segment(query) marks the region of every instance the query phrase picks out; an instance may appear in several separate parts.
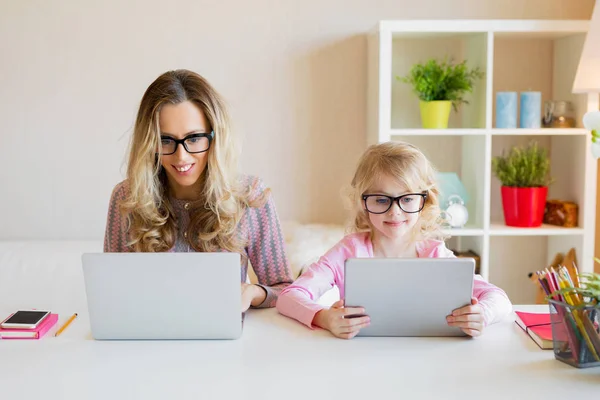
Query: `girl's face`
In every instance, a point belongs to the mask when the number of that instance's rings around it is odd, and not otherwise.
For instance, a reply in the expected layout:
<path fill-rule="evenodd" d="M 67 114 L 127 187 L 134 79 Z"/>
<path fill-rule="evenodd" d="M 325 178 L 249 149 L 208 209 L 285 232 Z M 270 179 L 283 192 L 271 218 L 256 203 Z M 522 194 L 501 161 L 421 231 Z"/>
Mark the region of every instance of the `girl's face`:
<path fill-rule="evenodd" d="M 418 192 L 415 193 L 409 192 L 407 188 L 400 184 L 390 176 L 384 175 L 368 190 L 365 193 L 363 197 L 363 207 L 368 214 L 370 222 L 376 235 L 382 235 L 392 240 L 405 238 L 406 239 L 410 238 L 412 230 L 417 222 L 425 201 L 425 197 Z M 396 198 L 392 200 L 387 197 Z M 397 199 L 400 196 L 404 197 Z"/>
<path fill-rule="evenodd" d="M 211 127 L 201 109 L 189 100 L 175 105 L 171 104 L 162 105 L 159 115 L 159 122 L 162 147 L 161 160 L 161 165 L 165 169 L 170 187 L 176 198 L 192 200 L 197 196 L 198 191 L 196 187 L 199 183 L 199 179 L 207 165 L 209 148 L 211 141 L 208 136 L 211 132 Z M 172 140 L 185 140 L 185 143 L 176 143 Z M 205 134 L 205 136 L 197 134 Z"/>

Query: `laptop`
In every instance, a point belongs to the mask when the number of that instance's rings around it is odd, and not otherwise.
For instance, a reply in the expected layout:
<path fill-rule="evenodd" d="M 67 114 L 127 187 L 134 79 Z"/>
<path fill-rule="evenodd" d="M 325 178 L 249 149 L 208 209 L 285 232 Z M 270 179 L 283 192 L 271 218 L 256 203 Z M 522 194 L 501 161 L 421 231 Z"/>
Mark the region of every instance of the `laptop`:
<path fill-rule="evenodd" d="M 466 336 L 459 328 L 447 326 L 446 318 L 453 310 L 471 303 L 475 265 L 475 261 L 470 258 L 421 258 L 407 259 L 381 258 L 363 258 L 359 259 L 348 259 L 345 264 L 345 307 L 356 306 L 364 307 L 371 320 L 371 325 L 360 330 L 358 336 Z"/>
<path fill-rule="evenodd" d="M 92 335 L 94 339 L 101 340 L 227 339 L 238 339 L 242 332 L 240 255 L 235 253 L 86 253 L 81 256 Z"/>

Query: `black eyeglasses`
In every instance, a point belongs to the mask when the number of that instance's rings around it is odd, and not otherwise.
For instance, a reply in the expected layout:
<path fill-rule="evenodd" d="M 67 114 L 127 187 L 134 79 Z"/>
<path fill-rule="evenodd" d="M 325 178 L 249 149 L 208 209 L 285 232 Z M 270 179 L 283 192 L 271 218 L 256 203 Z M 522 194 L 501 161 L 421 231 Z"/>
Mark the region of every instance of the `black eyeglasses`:
<path fill-rule="evenodd" d="M 214 137 L 214 130 L 209 133 L 204 133 L 192 134 L 182 139 L 177 139 L 167 136 L 161 136 L 161 147 L 159 153 L 161 155 L 167 155 L 174 154 L 177 150 L 178 145 L 181 143 L 187 152 L 193 154 L 205 152 L 210 148 L 210 145 Z"/>
<path fill-rule="evenodd" d="M 382 214 L 389 211 L 395 201 L 403 212 L 408 213 L 415 213 L 420 212 L 423 208 L 427 197 L 427 193 L 410 193 L 395 197 L 379 194 L 366 194 L 362 196 L 366 210 L 370 213 L 375 214 Z"/>

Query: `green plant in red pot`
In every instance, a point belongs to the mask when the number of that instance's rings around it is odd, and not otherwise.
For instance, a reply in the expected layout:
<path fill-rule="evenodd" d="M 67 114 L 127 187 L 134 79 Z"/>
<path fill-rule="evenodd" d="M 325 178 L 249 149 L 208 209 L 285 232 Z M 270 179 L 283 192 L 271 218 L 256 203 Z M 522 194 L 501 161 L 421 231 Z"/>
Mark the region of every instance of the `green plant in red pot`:
<path fill-rule="evenodd" d="M 502 185 L 501 190 L 502 202 L 506 226 L 523 227 L 539 227 L 542 223 L 548 191 L 548 187 L 552 182 L 550 175 L 550 161 L 546 149 L 539 147 L 538 142 L 532 141 L 528 146 L 522 147 L 516 146 L 512 148 L 508 154 L 503 154 L 492 159 L 492 169 L 495 176 L 500 180 Z"/>

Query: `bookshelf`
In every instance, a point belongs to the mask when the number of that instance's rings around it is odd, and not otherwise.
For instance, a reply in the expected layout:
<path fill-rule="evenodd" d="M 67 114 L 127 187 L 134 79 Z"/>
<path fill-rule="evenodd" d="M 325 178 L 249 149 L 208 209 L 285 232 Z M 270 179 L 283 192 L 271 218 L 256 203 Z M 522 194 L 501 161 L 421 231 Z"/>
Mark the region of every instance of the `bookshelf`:
<path fill-rule="evenodd" d="M 469 223 L 462 229 L 450 229 L 449 247 L 462 251 L 472 250 L 479 254 L 482 277 L 506 290 L 513 303 L 535 303 L 535 289 L 527 274 L 546 267 L 558 252 L 565 252 L 575 246 L 580 271 L 593 271 L 596 200 L 596 162 L 591 155 L 588 131 L 583 128 L 581 118 L 588 110 L 599 110 L 598 95 L 572 95 L 571 88 L 590 21 L 552 20 L 413 20 L 409 21 L 381 21 L 368 35 L 368 145 L 398 139 L 419 146 L 440 172 L 457 172 L 468 192 Z M 551 159 L 551 173 L 556 182 L 549 187 L 549 199 L 573 200 L 579 205 L 578 228 L 568 228 L 546 225 L 536 228 L 515 228 L 504 225 L 499 181 L 491 173 L 491 159 L 514 145 L 525 144 L 534 139 L 549 151 Z M 450 55 L 461 62 L 465 58 L 470 67 L 479 66 L 485 73 L 485 77 L 476 83 L 473 93 L 468 96 L 469 103 L 450 115 L 449 129 L 421 129 L 418 101 L 410 86 L 399 81 L 394 77 L 406 75 L 414 63 Z M 569 100 L 574 106 L 578 127 L 563 129 L 495 129 L 495 94 L 499 91 L 529 91 L 542 91 L 542 105 L 545 100 Z"/>

